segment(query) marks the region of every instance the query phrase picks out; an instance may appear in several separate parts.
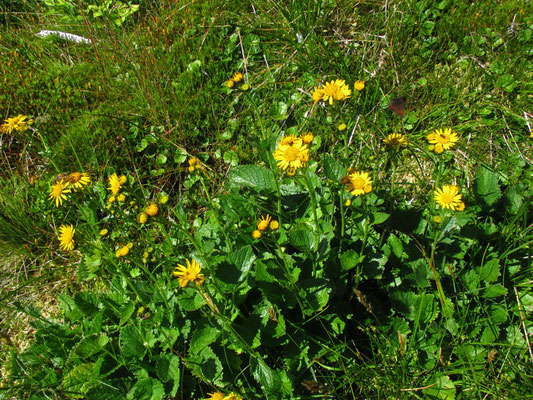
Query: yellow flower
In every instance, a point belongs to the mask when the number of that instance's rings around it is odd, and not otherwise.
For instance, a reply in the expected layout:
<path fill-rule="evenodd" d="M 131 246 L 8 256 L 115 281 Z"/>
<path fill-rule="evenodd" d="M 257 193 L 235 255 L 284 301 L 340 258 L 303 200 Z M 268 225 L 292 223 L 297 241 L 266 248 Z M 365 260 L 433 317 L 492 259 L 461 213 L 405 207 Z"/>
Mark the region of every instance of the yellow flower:
<path fill-rule="evenodd" d="M 5 133 L 11 134 L 14 130 L 19 132 L 25 131 L 29 128 L 29 124 L 33 123 L 33 120 L 31 119 L 26 120 L 27 116 L 22 115 L 18 115 L 18 116 L 6 119 L 4 123 L 0 127 L 0 132 Z"/>
<path fill-rule="evenodd" d="M 195 167 L 193 166 L 189 166 L 188 169 L 189 172 L 191 173 L 195 171 Z"/>
<path fill-rule="evenodd" d="M 75 230 L 72 225 L 61 225 L 59 229 L 60 234 L 59 238 L 60 242 L 60 249 L 67 251 L 69 251 L 73 249 L 75 245 L 75 243 L 73 239 L 73 237 Z"/>
<path fill-rule="evenodd" d="M 262 215 L 257 225 L 257 229 L 260 231 L 263 231 L 267 229 L 271 220 L 271 217 L 268 213 L 265 218 Z"/>
<path fill-rule="evenodd" d="M 123 194 L 120 194 L 116 197 L 117 201 L 122 202 L 124 202 L 126 198 L 127 197 Z"/>
<path fill-rule="evenodd" d="M 347 126 L 346 124 L 342 123 L 337 126 L 338 131 L 342 131 L 346 130 Z"/>
<path fill-rule="evenodd" d="M 401 148 L 406 148 L 408 144 L 407 140 L 404 134 L 393 133 L 389 135 L 383 141 L 383 142 L 388 150 L 398 150 Z"/>
<path fill-rule="evenodd" d="M 196 157 L 192 157 L 188 159 L 188 164 L 191 166 L 193 166 L 197 164 L 198 160 Z"/>
<path fill-rule="evenodd" d="M 75 188 L 73 189 L 81 189 L 86 185 L 90 184 L 91 183 L 91 179 L 89 174 L 87 173 L 73 172 L 74 173 L 70 173 L 66 179 L 69 184 Z"/>
<path fill-rule="evenodd" d="M 304 144 L 311 144 L 314 139 L 314 135 L 310 132 L 305 133 L 307 134 L 302 135 L 302 137 L 301 138 Z"/>
<path fill-rule="evenodd" d="M 217 391 L 218 392 L 212 393 L 208 393 L 209 398 L 205 399 L 208 400 L 223 400 L 224 396 L 222 393 Z"/>
<path fill-rule="evenodd" d="M 322 90 L 323 94 L 323 101 L 329 101 L 329 104 L 332 105 L 334 100 L 342 100 L 350 97 L 351 93 L 350 89 L 344 80 L 337 79 L 337 80 L 326 83 Z"/>
<path fill-rule="evenodd" d="M 368 193 L 372 191 L 372 180 L 369 175 L 365 172 L 359 172 L 355 171 L 349 174 L 347 178 L 346 183 L 347 189 L 352 195 L 357 196 Z"/>
<path fill-rule="evenodd" d="M 291 135 L 279 141 L 276 149 L 273 154 L 274 158 L 278 161 L 277 166 L 283 170 L 288 170 L 288 175 L 294 175 L 297 169 L 303 167 L 309 159 L 308 149 L 306 145 L 302 143 L 302 140 Z"/>
<path fill-rule="evenodd" d="M 137 220 L 140 224 L 144 224 L 148 221 L 148 217 L 147 213 L 143 212 L 142 212 L 138 214 Z"/>
<path fill-rule="evenodd" d="M 59 180 L 61 181 L 56 182 L 51 188 L 49 195 L 49 200 L 53 202 L 54 200 L 55 202 L 56 207 L 59 207 L 59 205 L 62 205 L 62 201 L 67 199 L 66 198 L 65 193 L 70 193 L 71 191 L 69 188 L 69 183 L 63 180 Z"/>
<path fill-rule="evenodd" d="M 190 262 L 187 258 L 186 261 L 187 267 L 179 264 L 178 265 L 172 275 L 179 279 L 179 283 L 181 287 L 186 287 L 189 282 L 193 282 L 198 286 L 204 283 L 205 279 L 203 274 L 200 273 L 201 269 L 200 264 L 194 259 Z"/>
<path fill-rule="evenodd" d="M 108 200 L 108 201 L 110 204 L 115 202 L 116 201 L 116 197 L 114 196 L 110 196 Z"/>
<path fill-rule="evenodd" d="M 100 230 L 99 234 L 102 236 L 103 236 L 107 235 L 108 231 L 108 229 L 107 228 L 103 228 L 105 229 Z"/>
<path fill-rule="evenodd" d="M 123 175 L 119 178 L 116 173 L 114 173 L 108 178 L 109 186 L 110 184 L 109 189 L 112 193 L 113 195 L 117 195 L 120 190 L 122 186 L 125 182 L 126 181 L 121 178 L 126 176 Z"/>
<path fill-rule="evenodd" d="M 121 175 L 119 178 L 119 182 L 122 186 L 123 185 L 127 182 L 127 177 L 125 175 Z"/>
<path fill-rule="evenodd" d="M 277 230 L 279 227 L 279 222 L 277 220 L 273 220 L 271 221 L 269 226 L 271 230 Z"/>
<path fill-rule="evenodd" d="M 351 201 L 350 199 L 346 199 L 345 203 L 343 204 L 347 207 L 351 206 Z"/>
<path fill-rule="evenodd" d="M 245 84 L 241 85 L 240 89 L 242 90 L 240 91 L 247 91 L 252 87 L 248 84 Z"/>
<path fill-rule="evenodd" d="M 230 81 L 229 79 L 226 83 L 226 86 L 229 88 L 233 88 L 235 83 L 231 78 Z"/>
<path fill-rule="evenodd" d="M 130 246 L 129 244 L 120 248 L 116 251 L 115 256 L 117 258 L 124 257 L 128 255 L 132 246 L 132 245 Z"/>
<path fill-rule="evenodd" d="M 152 203 L 146 207 L 145 211 L 147 215 L 152 216 L 152 217 L 157 215 L 158 213 L 158 206 L 156 203 Z"/>
<path fill-rule="evenodd" d="M 315 87 L 313 92 L 312 93 L 312 98 L 315 103 L 321 100 L 322 100 L 323 96 L 323 90 L 320 88 Z"/>
<path fill-rule="evenodd" d="M 354 89 L 357 91 L 362 91 L 365 87 L 365 83 L 363 81 L 359 80 L 357 80 L 354 84 Z"/>
<path fill-rule="evenodd" d="M 163 205 L 164 204 L 166 204 L 169 200 L 169 196 L 167 195 L 162 195 L 159 200 L 159 203 Z"/>
<path fill-rule="evenodd" d="M 242 400 L 242 397 L 232 392 L 231 393 L 223 398 L 223 400 Z"/>
<path fill-rule="evenodd" d="M 428 150 L 433 151 L 437 154 L 441 154 L 445 150 L 451 149 L 458 142 L 459 138 L 457 133 L 450 128 L 443 129 L 438 129 L 427 136 L 427 139 L 430 145 Z"/>
<path fill-rule="evenodd" d="M 262 236 L 262 232 L 259 230 L 254 230 L 252 233 L 252 237 L 255 239 L 260 239 Z"/>
<path fill-rule="evenodd" d="M 237 72 L 233 75 L 232 80 L 236 83 L 240 82 L 243 78 L 243 74 L 239 72 Z"/>
<path fill-rule="evenodd" d="M 443 187 L 438 189 L 434 191 L 434 195 L 436 203 L 446 209 L 449 209 L 455 211 L 462 211 L 465 209 L 465 205 L 462 200 L 462 196 L 459 192 L 459 188 L 454 185 L 444 185 Z"/>

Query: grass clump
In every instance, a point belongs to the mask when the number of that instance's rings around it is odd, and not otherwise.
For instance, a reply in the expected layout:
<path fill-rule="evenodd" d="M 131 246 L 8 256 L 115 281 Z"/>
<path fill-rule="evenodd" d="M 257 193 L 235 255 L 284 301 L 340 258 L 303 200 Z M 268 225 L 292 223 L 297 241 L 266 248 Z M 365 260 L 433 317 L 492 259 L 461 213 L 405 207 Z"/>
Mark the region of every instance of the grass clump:
<path fill-rule="evenodd" d="M 531 219 L 531 120 L 527 99 L 531 70 L 525 60 L 530 51 L 531 15 L 518 0 L 497 4 L 480 1 L 475 10 L 459 1 L 425 2 L 288 2 L 283 5 L 267 0 L 256 3 L 153 1 L 137 7 L 130 2 L 83 4 L 42 1 L 39 13 L 30 17 L 23 6 L 9 10 L 2 26 L 4 83 L 1 132 L 3 179 L 0 237 L 2 271 L 8 284 L 2 286 L 3 318 L 11 327 L 2 331 L 2 398 L 164 399 L 169 398 L 254 399 L 361 398 L 440 399 L 529 398 L 531 391 Z M 40 38 L 33 33 L 41 29 L 69 30 L 88 39 L 90 43 L 72 43 L 57 37 Z M 31 325 L 16 324 L 9 312 L 25 312 Z M 55 290 L 47 306 L 35 295 L 46 288 Z"/>

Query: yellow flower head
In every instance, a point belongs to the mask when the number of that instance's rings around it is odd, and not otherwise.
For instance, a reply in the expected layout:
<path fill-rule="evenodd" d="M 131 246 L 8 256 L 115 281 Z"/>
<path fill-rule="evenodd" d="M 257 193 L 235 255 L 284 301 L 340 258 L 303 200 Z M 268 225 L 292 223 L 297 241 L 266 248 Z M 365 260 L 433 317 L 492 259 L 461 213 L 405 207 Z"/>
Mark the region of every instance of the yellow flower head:
<path fill-rule="evenodd" d="M 257 225 L 257 229 L 260 231 L 265 231 L 268 227 L 270 223 L 271 219 L 271 217 L 268 213 L 266 216 L 267 217 L 261 216 L 261 217 Z"/>
<path fill-rule="evenodd" d="M 117 201 L 120 202 L 124 202 L 126 198 L 127 197 L 123 194 L 119 194 L 116 198 Z"/>
<path fill-rule="evenodd" d="M 350 199 L 346 199 L 345 203 L 343 204 L 347 207 L 351 206 L 351 202 L 352 203 Z"/>
<path fill-rule="evenodd" d="M 443 129 L 438 129 L 428 135 L 427 139 L 429 143 L 429 150 L 433 151 L 437 154 L 441 154 L 445 150 L 451 149 L 458 142 L 459 138 L 458 134 L 450 128 Z"/>
<path fill-rule="evenodd" d="M 123 175 L 119 178 L 116 173 L 114 173 L 108 178 L 109 186 L 110 184 L 109 189 L 112 193 L 113 195 L 117 195 L 125 181 L 127 181 L 126 180 L 122 178 L 126 176 Z"/>
<path fill-rule="evenodd" d="M 197 164 L 198 163 L 198 159 L 196 157 L 192 157 L 188 159 L 188 164 L 191 166 L 193 166 Z"/>
<path fill-rule="evenodd" d="M 159 203 L 163 205 L 167 203 L 169 200 L 169 196 L 165 194 L 163 195 L 159 198 Z"/>
<path fill-rule="evenodd" d="M 252 237 L 255 239 L 260 239 L 262 237 L 262 233 L 261 231 L 257 229 L 252 232 Z"/>
<path fill-rule="evenodd" d="M 393 133 L 389 135 L 383 141 L 383 142 L 388 150 L 398 150 L 401 148 L 406 148 L 408 144 L 407 140 L 404 134 Z"/>
<path fill-rule="evenodd" d="M 27 116 L 22 115 L 18 115 L 18 116 L 6 119 L 4 123 L 0 127 L 0 132 L 10 134 L 14 131 L 18 131 L 20 132 L 25 131 L 29 128 L 29 124 L 33 123 L 33 119 L 27 119 Z"/>
<path fill-rule="evenodd" d="M 108 201 L 110 204 L 115 202 L 116 200 L 116 196 L 110 196 L 108 200 Z"/>
<path fill-rule="evenodd" d="M 279 227 L 279 222 L 277 220 L 273 220 L 271 221 L 269 226 L 271 230 L 277 230 Z"/>
<path fill-rule="evenodd" d="M 352 195 L 357 196 L 362 195 L 368 193 L 372 191 L 372 180 L 369 175 L 365 172 L 359 172 L 355 171 L 349 174 L 347 178 L 344 181 L 346 184 L 347 189 Z"/>
<path fill-rule="evenodd" d="M 60 249 L 67 251 L 74 249 L 75 243 L 73 237 L 75 230 L 72 225 L 61 225 L 59 229 L 60 234 L 59 238 L 60 242 Z"/>
<path fill-rule="evenodd" d="M 338 125 L 337 126 L 338 131 L 342 131 L 346 130 L 347 126 L 345 123 L 342 123 Z"/>
<path fill-rule="evenodd" d="M 252 87 L 248 84 L 243 84 L 243 86 L 242 84 L 240 88 L 242 92 L 243 90 L 244 92 L 249 90 Z"/>
<path fill-rule="evenodd" d="M 304 144 L 311 144 L 314 139 L 314 135 L 310 132 L 308 132 L 301 136 L 301 138 Z"/>
<path fill-rule="evenodd" d="M 236 83 L 240 82 L 243 78 L 243 74 L 239 72 L 237 72 L 233 75 L 232 80 Z"/>
<path fill-rule="evenodd" d="M 462 200 L 462 196 L 459 192 L 459 188 L 454 185 L 444 185 L 443 187 L 438 189 L 434 191 L 434 195 L 436 203 L 446 209 L 449 209 L 455 211 L 462 211 L 465 209 L 465 205 Z"/>
<path fill-rule="evenodd" d="M 127 181 L 127 177 L 125 175 L 121 175 L 118 179 L 119 179 L 119 183 L 122 185 L 124 185 Z"/>
<path fill-rule="evenodd" d="M 229 88 L 233 88 L 235 84 L 235 82 L 231 79 L 227 81 L 226 82 L 226 86 Z"/>
<path fill-rule="evenodd" d="M 344 80 L 337 79 L 337 80 L 326 83 L 322 90 L 323 94 L 323 100 L 328 101 L 331 106 L 334 100 L 341 100 L 349 98 L 351 94 L 351 90 Z"/>
<path fill-rule="evenodd" d="M 306 145 L 302 143 L 302 139 L 290 135 L 278 141 L 277 147 L 273 154 L 274 158 L 278 161 L 277 166 L 283 170 L 288 170 L 288 175 L 294 175 L 297 169 L 303 167 L 309 159 L 308 149 Z"/>
<path fill-rule="evenodd" d="M 231 393 L 223 398 L 223 400 L 242 400 L 242 397 L 232 392 Z"/>
<path fill-rule="evenodd" d="M 204 283 L 205 279 L 203 274 L 200 273 L 201 269 L 200 265 L 194 258 L 191 262 L 186 258 L 186 266 L 178 264 L 178 266 L 173 273 L 173 276 L 177 277 L 179 281 L 180 287 L 186 287 L 189 282 L 193 282 L 198 286 Z"/>
<path fill-rule="evenodd" d="M 145 211 L 147 215 L 152 216 L 152 217 L 157 215 L 158 213 L 158 206 L 156 203 L 152 203 L 146 207 Z"/>
<path fill-rule="evenodd" d="M 365 87 L 365 83 L 363 81 L 359 80 L 357 80 L 354 84 L 354 90 L 358 91 L 362 91 Z"/>
<path fill-rule="evenodd" d="M 120 248 L 116 251 L 115 256 L 117 258 L 124 257 L 128 255 L 132 246 L 129 246 L 129 244 Z"/>
<path fill-rule="evenodd" d="M 91 179 L 89 174 L 87 173 L 73 172 L 74 173 L 70 173 L 66 179 L 69 184 L 69 185 L 73 186 L 75 190 L 77 189 L 81 189 L 85 186 L 90 184 L 91 183 Z"/>
<path fill-rule="evenodd" d="M 102 236 L 103 236 L 107 235 L 108 231 L 108 229 L 107 228 L 103 228 L 105 229 L 100 230 L 99 234 Z"/>
<path fill-rule="evenodd" d="M 57 208 L 60 205 L 62 205 L 62 201 L 67 199 L 66 198 L 65 194 L 71 192 L 68 182 L 63 180 L 60 180 L 51 187 L 49 195 L 49 200 L 56 203 L 55 204 Z"/>
<path fill-rule="evenodd" d="M 148 217 L 147 213 L 143 212 L 142 212 L 137 215 L 137 220 L 140 224 L 144 224 L 148 221 Z"/>
<path fill-rule="evenodd" d="M 208 396 L 211 396 L 206 399 L 207 400 L 223 400 L 224 396 L 222 393 L 217 391 L 218 392 L 212 393 L 208 393 Z"/>
<path fill-rule="evenodd" d="M 312 98 L 315 103 L 321 100 L 322 100 L 323 96 L 323 90 L 320 88 L 315 87 L 313 92 L 312 93 Z"/>

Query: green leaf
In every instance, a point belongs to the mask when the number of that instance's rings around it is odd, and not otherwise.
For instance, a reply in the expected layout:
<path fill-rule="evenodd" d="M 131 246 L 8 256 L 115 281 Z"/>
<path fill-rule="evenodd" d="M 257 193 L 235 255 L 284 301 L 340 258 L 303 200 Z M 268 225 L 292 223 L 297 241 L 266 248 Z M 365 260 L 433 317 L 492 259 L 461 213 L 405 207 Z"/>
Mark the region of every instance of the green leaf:
<path fill-rule="evenodd" d="M 245 245 L 247 246 L 242 247 L 235 253 L 230 254 L 227 260 L 234 264 L 237 269 L 242 273 L 239 278 L 239 282 L 241 282 L 245 279 L 249 272 L 256 258 L 252 248 L 250 245 Z"/>
<path fill-rule="evenodd" d="M 480 198 L 487 206 L 492 206 L 499 200 L 501 196 L 501 192 L 497 174 L 487 168 L 482 166 L 478 170 L 476 174 L 474 188 L 475 192 Z"/>
<path fill-rule="evenodd" d="M 65 374 L 61 386 L 62 390 L 67 393 L 70 397 L 79 398 L 83 398 L 85 394 L 91 386 L 95 384 L 99 376 L 101 361 L 96 363 L 87 363 L 76 366 L 73 370 Z"/>
<path fill-rule="evenodd" d="M 277 388 L 277 381 L 275 372 L 268 367 L 262 360 L 258 360 L 255 358 L 251 358 L 250 363 L 252 373 L 257 382 L 262 386 L 264 391 L 268 393 L 273 393 Z"/>
<path fill-rule="evenodd" d="M 304 299 L 305 299 L 304 308 L 304 313 L 309 315 L 322 309 L 326 306 L 329 300 L 329 293 L 331 292 L 331 288 L 326 280 L 314 278 L 310 278 L 301 283 L 301 287 Z"/>
<path fill-rule="evenodd" d="M 74 351 L 75 354 L 82 358 L 86 358 L 98 353 L 103 350 L 109 341 L 109 339 L 106 334 L 102 333 L 95 333 L 85 337 L 75 346 Z"/>
<path fill-rule="evenodd" d="M 508 318 L 508 313 L 507 308 L 501 305 L 495 304 L 489 307 L 489 316 L 491 320 L 491 322 L 497 325 L 498 325 L 502 324 L 506 322 Z"/>
<path fill-rule="evenodd" d="M 204 305 L 205 301 L 203 297 L 197 292 L 193 290 L 182 290 L 178 296 L 179 304 L 181 308 L 185 311 L 193 311 L 198 309 Z"/>
<path fill-rule="evenodd" d="M 301 226 L 301 227 L 296 228 L 289 231 L 288 234 L 289 243 L 297 249 L 301 251 L 315 251 L 317 242 L 317 234 L 312 231 L 309 227 L 305 227 Z"/>
<path fill-rule="evenodd" d="M 456 396 L 456 390 L 453 381 L 451 381 L 449 377 L 444 375 L 437 377 L 436 382 L 428 382 L 428 384 L 436 383 L 427 388 L 423 390 L 423 393 L 428 396 L 431 396 L 440 400 L 454 400 Z"/>
<path fill-rule="evenodd" d="M 252 165 L 246 165 L 244 166 L 239 166 L 231 170 L 229 177 L 229 181 L 230 185 L 243 186 L 256 190 L 258 192 L 273 192 L 276 188 L 275 178 L 272 172 L 264 167 Z"/>
<path fill-rule="evenodd" d="M 195 330 L 192 337 L 190 341 L 189 354 L 195 354 L 200 353 L 204 348 L 208 346 L 216 340 L 220 333 L 218 329 L 210 325 L 206 325 L 201 328 Z"/>
<path fill-rule="evenodd" d="M 180 378 L 180 362 L 179 358 L 175 355 L 165 355 L 158 359 L 155 370 L 156 370 L 157 375 L 161 381 L 166 382 L 172 381 L 179 384 Z"/>
<path fill-rule="evenodd" d="M 239 163 L 239 159 L 238 155 L 234 152 L 230 150 L 229 150 L 225 152 L 224 151 L 223 158 L 224 162 L 232 166 L 237 166 Z"/>
<path fill-rule="evenodd" d="M 83 312 L 86 316 L 93 317 L 97 314 L 99 310 L 98 305 L 98 297 L 96 294 L 88 292 L 77 292 L 74 297 L 74 301 L 79 310 Z"/>
<path fill-rule="evenodd" d="M 493 282 L 497 280 L 500 275 L 500 266 L 499 261 L 496 254 L 494 254 L 494 257 L 488 260 L 481 266 L 475 269 L 478 274 L 481 281 L 489 282 Z"/>
<path fill-rule="evenodd" d="M 165 392 L 163 384 L 159 380 L 152 378 L 147 377 L 145 378 L 141 378 L 132 388 L 127 394 L 127 400 L 161 400 L 165 397 Z"/>
<path fill-rule="evenodd" d="M 402 242 L 398 237 L 393 234 L 391 234 L 388 239 L 387 241 L 389 244 L 394 255 L 397 258 L 401 260 L 404 253 L 403 243 Z"/>
<path fill-rule="evenodd" d="M 327 178 L 335 182 L 339 182 L 345 174 L 345 168 L 334 158 L 330 155 L 326 153 L 324 160 L 324 171 Z"/>
<path fill-rule="evenodd" d="M 270 112 L 270 117 L 274 120 L 279 121 L 288 118 L 287 109 L 288 111 L 288 106 L 286 103 L 282 102 L 275 102 L 271 105 Z"/>
<path fill-rule="evenodd" d="M 485 291 L 482 296 L 485 298 L 494 298 L 502 296 L 505 296 L 507 293 L 507 289 L 503 286 L 499 284 L 495 284 L 497 285 L 492 285 L 488 287 Z"/>
<path fill-rule="evenodd" d="M 390 214 L 381 212 L 375 212 L 372 214 L 372 218 L 373 217 L 371 222 L 373 225 L 377 225 L 382 223 L 386 221 L 390 216 Z"/>
<path fill-rule="evenodd" d="M 243 45 L 245 49 L 245 53 L 248 54 L 252 55 L 257 54 L 261 52 L 260 38 L 258 35 L 254 34 L 248 34 L 244 36 L 243 41 Z"/>
<path fill-rule="evenodd" d="M 355 250 L 351 249 L 347 251 L 346 251 L 341 255 L 340 259 L 341 267 L 343 271 L 349 270 L 353 268 L 361 262 L 364 258 L 364 256 L 359 256 L 359 255 Z"/>
<path fill-rule="evenodd" d="M 119 339 L 119 345 L 122 355 L 126 358 L 141 359 L 144 355 L 146 351 L 143 341 L 137 329 L 133 325 L 129 325 L 122 328 L 120 332 Z"/>

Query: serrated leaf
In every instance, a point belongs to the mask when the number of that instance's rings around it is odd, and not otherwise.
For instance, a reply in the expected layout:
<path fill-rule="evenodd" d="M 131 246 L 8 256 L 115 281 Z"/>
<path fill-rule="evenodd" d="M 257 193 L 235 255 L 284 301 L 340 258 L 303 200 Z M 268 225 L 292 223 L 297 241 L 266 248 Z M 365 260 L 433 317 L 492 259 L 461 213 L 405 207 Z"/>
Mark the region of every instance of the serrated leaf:
<path fill-rule="evenodd" d="M 223 368 L 221 362 L 210 347 L 205 347 L 200 353 L 195 356 L 188 359 L 190 361 L 189 366 L 192 367 L 192 372 L 204 379 L 219 385 L 223 383 Z"/>
<path fill-rule="evenodd" d="M 334 158 L 329 154 L 324 157 L 324 171 L 327 178 L 335 182 L 339 182 L 345 174 L 345 168 Z"/>
<path fill-rule="evenodd" d="M 349 270 L 353 268 L 361 262 L 364 257 L 365 256 L 360 257 L 358 253 L 351 249 L 344 252 L 343 253 L 340 257 L 341 269 L 344 271 Z"/>
<path fill-rule="evenodd" d="M 143 357 L 146 351 L 143 341 L 137 329 L 134 326 L 128 325 L 121 329 L 119 337 L 119 344 L 121 352 L 124 357 L 128 359 L 130 358 L 139 359 Z"/>
<path fill-rule="evenodd" d="M 497 202 L 501 196 L 501 192 L 497 174 L 490 170 L 485 167 L 480 167 L 476 174 L 475 180 L 475 184 L 474 188 L 476 193 L 486 205 L 491 206 Z"/>
<path fill-rule="evenodd" d="M 488 287 L 483 294 L 484 299 L 485 298 L 494 298 L 502 296 L 504 296 L 507 294 L 507 290 L 504 286 L 497 284 Z"/>
<path fill-rule="evenodd" d="M 305 314 L 311 314 L 315 312 L 319 311 L 326 306 L 329 300 L 329 293 L 331 292 L 331 288 L 326 280 L 314 278 L 310 278 L 301 283 L 301 288 L 305 298 L 304 311 Z"/>
<path fill-rule="evenodd" d="M 182 290 L 178 296 L 179 306 L 185 311 L 193 311 L 198 309 L 203 306 L 205 302 L 204 298 L 197 292 L 193 290 Z"/>
<path fill-rule="evenodd" d="M 253 252 L 252 246 L 248 245 L 242 247 L 235 253 L 230 254 L 228 258 L 230 262 L 234 264 L 237 269 L 241 274 L 239 278 L 239 282 L 241 282 L 245 279 L 249 272 L 256 258 L 255 254 Z"/>
<path fill-rule="evenodd" d="M 297 249 L 301 251 L 315 251 L 317 243 L 317 234 L 312 231 L 308 228 L 302 227 L 289 230 L 288 235 L 289 243 Z"/>
<path fill-rule="evenodd" d="M 70 397 L 79 398 L 83 398 L 85 394 L 89 389 L 97 380 L 99 376 L 100 363 L 86 363 L 77 366 L 65 375 L 62 382 L 61 387 L 64 392 L 69 394 Z"/>
<path fill-rule="evenodd" d="M 498 258 L 495 257 L 488 260 L 481 266 L 475 269 L 479 275 L 479 280 L 487 282 L 493 282 L 497 280 L 500 275 L 500 266 Z"/>
<path fill-rule="evenodd" d="M 491 322 L 497 325 L 502 324 L 506 322 L 508 317 L 508 313 L 507 308 L 501 305 L 495 304 L 489 307 L 489 316 L 491 320 Z"/>
<path fill-rule="evenodd" d="M 189 353 L 192 354 L 200 353 L 204 348 L 214 342 L 221 332 L 217 328 L 207 325 L 197 330 L 196 328 L 190 341 Z"/>
<path fill-rule="evenodd" d="M 274 173 L 264 167 L 252 165 L 245 165 L 243 166 L 239 166 L 231 170 L 229 177 L 230 185 L 243 186 L 251 188 L 258 192 L 273 192 L 276 188 Z"/>
<path fill-rule="evenodd" d="M 276 389 L 277 383 L 276 376 L 275 372 L 268 367 L 262 360 L 258 360 L 255 358 L 251 358 L 250 363 L 253 375 L 257 382 L 262 386 L 264 391 L 268 393 L 273 393 Z"/>
<path fill-rule="evenodd" d="M 96 333 L 85 337 L 77 344 L 74 350 L 75 354 L 82 358 L 86 358 L 91 356 L 103 350 L 106 345 L 109 341 L 109 339 L 106 334 L 102 333 L 96 334 Z"/>
<path fill-rule="evenodd" d="M 156 366 L 156 372 L 158 377 L 161 381 L 166 382 L 173 381 L 174 383 L 179 385 L 180 377 L 180 360 L 177 356 L 173 355 L 166 355 L 158 359 Z"/>
<path fill-rule="evenodd" d="M 83 312 L 86 316 L 93 317 L 97 314 L 99 310 L 98 305 L 98 297 L 96 294 L 88 292 L 77 292 L 74 297 L 74 301 L 79 310 Z"/>
<path fill-rule="evenodd" d="M 132 388 L 127 395 L 127 400 L 161 400 L 165 397 L 165 392 L 163 384 L 159 380 L 149 377 L 141 378 Z"/>

